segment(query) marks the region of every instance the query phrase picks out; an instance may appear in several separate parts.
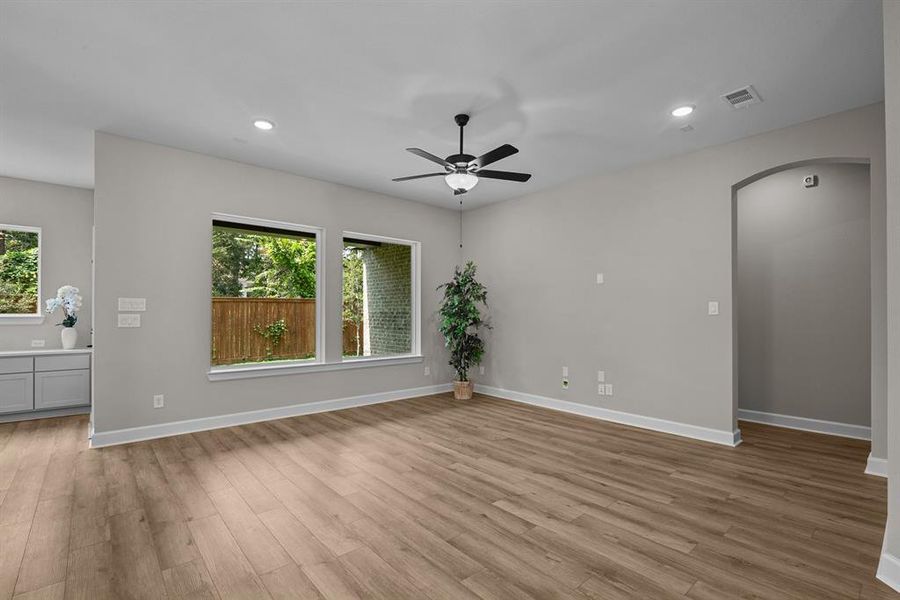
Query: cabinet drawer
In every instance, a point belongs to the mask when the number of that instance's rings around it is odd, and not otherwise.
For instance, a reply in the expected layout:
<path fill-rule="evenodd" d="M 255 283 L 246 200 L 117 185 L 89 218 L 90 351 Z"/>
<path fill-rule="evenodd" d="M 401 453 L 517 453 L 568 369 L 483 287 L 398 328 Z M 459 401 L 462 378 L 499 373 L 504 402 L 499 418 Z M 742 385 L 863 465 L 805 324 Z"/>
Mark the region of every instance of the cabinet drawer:
<path fill-rule="evenodd" d="M 34 409 L 48 409 L 72 406 L 86 405 L 90 403 L 90 383 L 89 370 L 39 372 L 34 374 Z"/>
<path fill-rule="evenodd" d="M 30 356 L 22 356 L 20 357 L 6 357 L 0 358 L 0 374 L 17 373 L 30 373 L 33 369 L 33 358 Z"/>
<path fill-rule="evenodd" d="M 4 374 L 0 375 L 0 413 L 7 413 L 33 410 L 34 377 L 32 373 L 21 373 L 17 374 Z"/>
<path fill-rule="evenodd" d="M 47 371 L 56 371 L 82 369 L 88 369 L 90 366 L 90 355 L 86 354 L 76 354 L 74 355 L 60 355 L 36 356 L 35 361 L 34 370 L 38 372 Z"/>

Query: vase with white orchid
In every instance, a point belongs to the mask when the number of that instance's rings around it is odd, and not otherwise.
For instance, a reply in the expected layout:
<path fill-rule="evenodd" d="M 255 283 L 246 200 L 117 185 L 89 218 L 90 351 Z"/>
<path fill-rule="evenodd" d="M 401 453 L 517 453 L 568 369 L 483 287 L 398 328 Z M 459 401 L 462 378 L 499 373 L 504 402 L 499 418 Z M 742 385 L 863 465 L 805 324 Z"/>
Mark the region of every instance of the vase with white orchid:
<path fill-rule="evenodd" d="M 70 285 L 66 285 L 59 288 L 56 297 L 46 300 L 46 310 L 47 314 L 51 314 L 62 307 L 64 315 L 63 321 L 59 323 L 63 328 L 61 334 L 62 344 L 64 349 L 73 349 L 77 340 L 77 332 L 74 328 L 77 321 L 77 312 L 82 306 L 82 297 L 79 293 L 79 288 Z"/>

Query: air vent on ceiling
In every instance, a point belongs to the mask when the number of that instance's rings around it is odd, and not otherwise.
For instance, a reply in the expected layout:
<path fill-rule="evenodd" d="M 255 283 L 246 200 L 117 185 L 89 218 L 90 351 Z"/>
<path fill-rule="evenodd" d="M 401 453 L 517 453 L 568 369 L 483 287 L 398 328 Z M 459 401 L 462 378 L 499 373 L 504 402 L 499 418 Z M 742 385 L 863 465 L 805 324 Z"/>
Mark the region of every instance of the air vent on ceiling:
<path fill-rule="evenodd" d="M 746 86 L 723 95 L 721 98 L 734 108 L 740 108 L 761 102 L 763 100 L 752 86 Z"/>

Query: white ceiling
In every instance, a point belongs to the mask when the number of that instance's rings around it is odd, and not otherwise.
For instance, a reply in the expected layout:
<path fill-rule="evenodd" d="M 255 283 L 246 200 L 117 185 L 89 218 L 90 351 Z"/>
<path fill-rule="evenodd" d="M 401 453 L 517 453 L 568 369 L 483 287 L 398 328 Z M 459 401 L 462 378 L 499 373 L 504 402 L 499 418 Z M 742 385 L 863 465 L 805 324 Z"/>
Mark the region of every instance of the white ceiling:
<path fill-rule="evenodd" d="M 389 178 L 435 171 L 432 164 L 403 150 L 413 145 L 442 156 L 453 153 L 458 139 L 452 115 L 471 112 L 466 151 L 476 155 L 508 142 L 521 151 L 491 168 L 533 172 L 529 184 L 485 180 L 464 199 L 468 208 L 546 188 L 574 178 L 731 140 L 883 100 L 881 9 L 878 0 L 631 1 L 315 2 L 25 2 L 5 0 L 0 6 L 0 174 L 92 188 L 94 129 L 274 168 L 447 207 L 457 204 L 440 178 L 394 184 Z M 746 109 L 732 110 L 718 96 L 751 83 L 766 101 Z M 261 115 L 278 123 L 270 134 L 254 130 L 250 120 Z M 698 106 L 694 116 L 679 120 L 669 110 L 685 102 Z M 687 134 L 678 129 L 687 122 L 695 128 Z"/>

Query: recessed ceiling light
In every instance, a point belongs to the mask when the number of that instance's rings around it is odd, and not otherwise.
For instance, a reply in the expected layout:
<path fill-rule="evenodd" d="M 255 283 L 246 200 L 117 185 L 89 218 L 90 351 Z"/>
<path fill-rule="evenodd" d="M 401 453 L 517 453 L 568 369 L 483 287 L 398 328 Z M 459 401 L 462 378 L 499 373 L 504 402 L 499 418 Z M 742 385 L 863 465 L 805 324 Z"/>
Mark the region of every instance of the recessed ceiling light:
<path fill-rule="evenodd" d="M 265 119 L 257 119 L 253 121 L 253 125 L 258 129 L 265 131 L 272 130 L 275 126 L 273 122 Z"/>
<path fill-rule="evenodd" d="M 672 110 L 671 114 L 676 117 L 682 117 L 686 116 L 690 114 L 694 111 L 694 106 L 690 105 L 681 106 L 676 108 Z"/>

